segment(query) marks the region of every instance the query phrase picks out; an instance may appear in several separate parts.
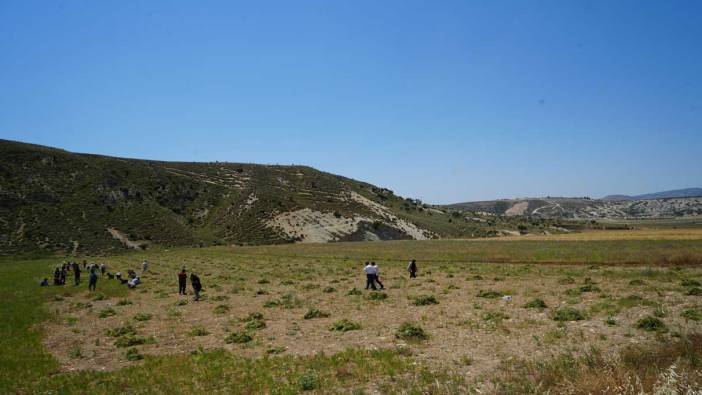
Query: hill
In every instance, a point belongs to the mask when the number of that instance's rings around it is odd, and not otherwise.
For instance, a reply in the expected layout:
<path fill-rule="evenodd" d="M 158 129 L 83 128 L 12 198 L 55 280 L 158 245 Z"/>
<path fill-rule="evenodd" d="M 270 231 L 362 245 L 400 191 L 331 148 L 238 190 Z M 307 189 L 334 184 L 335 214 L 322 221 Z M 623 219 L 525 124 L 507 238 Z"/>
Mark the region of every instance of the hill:
<path fill-rule="evenodd" d="M 469 220 L 450 210 L 434 208 L 414 199 L 403 199 L 387 189 L 303 166 L 288 166 L 230 163 L 195 163 L 142 160 L 73 153 L 58 149 L 4 140 L 0 140 L 0 253 L 9 254 L 40 249 L 73 253 L 129 248 L 145 248 L 152 244 L 168 246 L 188 246 L 228 244 L 273 244 L 293 242 L 312 242 L 490 236 L 518 230 L 544 232 L 553 225 L 546 221 L 536 222 L 517 219 L 476 216 Z"/>
<path fill-rule="evenodd" d="M 702 215 L 702 197 L 637 200 L 603 200 L 586 198 L 547 197 L 545 198 L 534 198 L 512 199 L 461 203 L 444 206 L 448 209 L 508 216 L 526 216 L 540 218 L 587 219 L 653 218 L 669 218 L 697 216 Z"/>
<path fill-rule="evenodd" d="M 653 193 L 632 196 L 626 195 L 609 195 L 604 197 L 603 200 L 614 200 L 618 201 L 623 200 L 644 200 L 663 199 L 672 198 L 695 197 L 702 197 L 702 188 L 687 188 L 685 189 L 672 190 Z"/>

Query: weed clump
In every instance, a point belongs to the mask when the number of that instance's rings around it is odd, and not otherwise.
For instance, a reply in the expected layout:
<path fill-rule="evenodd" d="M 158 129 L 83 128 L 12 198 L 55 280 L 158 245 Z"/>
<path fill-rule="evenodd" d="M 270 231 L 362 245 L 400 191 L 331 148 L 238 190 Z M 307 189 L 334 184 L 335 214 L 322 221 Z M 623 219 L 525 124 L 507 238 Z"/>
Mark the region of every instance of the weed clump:
<path fill-rule="evenodd" d="M 569 307 L 565 307 L 556 310 L 553 316 L 553 320 L 561 322 L 570 321 L 577 321 L 584 320 L 584 317 L 582 313 L 576 309 Z"/>
<path fill-rule="evenodd" d="M 125 335 L 120 337 L 115 341 L 114 345 L 119 348 L 123 348 L 130 347 L 138 345 L 146 344 L 150 340 L 144 337 L 133 335 Z"/>
<path fill-rule="evenodd" d="M 646 282 L 644 280 L 638 279 L 634 279 L 629 282 L 629 285 L 634 286 L 641 286 L 646 285 Z"/>
<path fill-rule="evenodd" d="M 240 344 L 247 343 L 253 340 L 251 336 L 246 333 L 242 332 L 233 332 L 231 333 L 225 337 L 225 343 L 230 344 Z"/>
<path fill-rule="evenodd" d="M 303 318 L 306 319 L 325 318 L 330 316 L 330 314 L 325 312 L 323 312 L 315 308 L 310 308 L 306 313 Z"/>
<path fill-rule="evenodd" d="M 655 317 L 648 316 L 638 320 L 635 325 L 637 329 L 642 329 L 646 331 L 650 331 L 663 332 L 667 331 L 667 328 L 663 321 Z"/>
<path fill-rule="evenodd" d="M 690 287 L 685 294 L 689 296 L 697 296 L 702 295 L 702 287 Z"/>
<path fill-rule="evenodd" d="M 695 286 L 697 287 L 702 286 L 702 284 L 698 281 L 694 279 L 683 279 L 681 283 L 682 286 L 687 287 Z"/>
<path fill-rule="evenodd" d="M 125 356 L 127 360 L 131 361 L 135 361 L 143 359 L 143 355 L 140 354 L 136 348 L 132 347 L 133 348 L 129 348 L 125 353 Z"/>
<path fill-rule="evenodd" d="M 492 290 L 480 290 L 476 296 L 478 297 L 485 298 L 496 298 L 504 296 L 501 292 Z"/>
<path fill-rule="evenodd" d="M 120 299 L 116 304 L 117 306 L 121 306 L 132 305 L 132 302 L 130 300 L 124 299 Z"/>
<path fill-rule="evenodd" d="M 324 294 L 325 293 L 331 293 L 336 292 L 336 289 L 334 287 L 328 286 L 323 289 Z"/>
<path fill-rule="evenodd" d="M 419 325 L 409 322 L 404 322 L 397 330 L 395 336 L 396 338 L 406 340 L 426 340 L 429 336 L 425 332 Z"/>
<path fill-rule="evenodd" d="M 540 298 L 536 298 L 524 304 L 524 308 L 537 308 L 542 309 L 547 307 L 546 303 L 541 299 Z"/>
<path fill-rule="evenodd" d="M 135 328 L 130 325 L 126 325 L 118 327 L 117 327 L 105 330 L 105 334 L 110 337 L 118 337 L 128 335 L 136 335 L 136 331 Z"/>
<path fill-rule="evenodd" d="M 696 321 L 702 321 L 702 311 L 695 309 L 685 309 L 681 314 L 681 316 L 687 320 Z"/>
<path fill-rule="evenodd" d="M 299 388 L 303 391 L 310 391 L 316 389 L 318 386 L 318 380 L 316 374 L 312 372 L 309 372 L 304 374 L 299 377 L 298 382 Z"/>
<path fill-rule="evenodd" d="M 152 314 L 146 313 L 137 313 L 133 318 L 134 320 L 139 321 L 147 321 L 151 319 L 152 318 Z"/>
<path fill-rule="evenodd" d="M 175 306 L 183 306 L 188 304 L 188 303 L 187 299 L 178 299 L 180 300 L 176 301 Z"/>
<path fill-rule="evenodd" d="M 224 314 L 230 311 L 230 306 L 225 304 L 220 304 L 215 307 L 213 311 L 214 311 L 214 313 L 219 315 Z"/>
<path fill-rule="evenodd" d="M 193 326 L 188 334 L 193 337 L 204 336 L 209 335 L 209 331 L 207 329 L 200 325 L 195 325 L 197 326 Z"/>
<path fill-rule="evenodd" d="M 111 316 L 115 316 L 117 314 L 115 310 L 109 307 L 102 310 L 98 313 L 98 317 L 101 318 L 106 318 Z"/>
<path fill-rule="evenodd" d="M 413 303 L 416 306 L 421 306 L 434 305 L 439 304 L 439 303 L 436 298 L 432 295 L 421 295 L 414 298 Z"/>
<path fill-rule="evenodd" d="M 355 296 L 364 294 L 362 292 L 356 288 L 354 288 L 346 293 L 348 294 L 346 295 L 351 296 Z"/>
<path fill-rule="evenodd" d="M 329 331 L 337 331 L 344 332 L 348 331 L 361 329 L 361 325 L 359 323 L 345 319 L 337 321 L 330 326 Z"/>
<path fill-rule="evenodd" d="M 370 300 L 377 301 L 381 301 L 387 299 L 388 295 L 386 293 L 380 292 L 373 292 L 369 294 L 368 293 L 367 299 Z"/>

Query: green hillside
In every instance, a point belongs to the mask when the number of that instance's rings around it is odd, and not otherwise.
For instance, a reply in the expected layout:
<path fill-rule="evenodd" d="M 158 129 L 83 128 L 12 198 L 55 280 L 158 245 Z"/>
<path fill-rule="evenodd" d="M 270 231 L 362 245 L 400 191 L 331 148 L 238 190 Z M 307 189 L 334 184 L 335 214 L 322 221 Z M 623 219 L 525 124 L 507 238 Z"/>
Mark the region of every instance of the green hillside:
<path fill-rule="evenodd" d="M 11 254 L 38 250 L 77 253 L 133 248 L 146 248 L 150 245 L 187 246 L 229 244 L 273 244 L 300 241 L 338 241 L 487 236 L 506 231 L 544 231 L 552 225 L 549 221 L 470 215 L 431 207 L 416 200 L 399 198 L 390 190 L 302 166 L 281 166 L 233 163 L 195 163 L 150 161 L 71 153 L 60 149 L 0 140 L 0 253 Z"/>

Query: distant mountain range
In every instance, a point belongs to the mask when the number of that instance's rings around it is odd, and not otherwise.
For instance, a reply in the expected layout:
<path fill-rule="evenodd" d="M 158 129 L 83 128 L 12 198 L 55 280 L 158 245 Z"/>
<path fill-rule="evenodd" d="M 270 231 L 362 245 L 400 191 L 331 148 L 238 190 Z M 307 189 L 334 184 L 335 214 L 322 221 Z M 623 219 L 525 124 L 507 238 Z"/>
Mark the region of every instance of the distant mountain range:
<path fill-rule="evenodd" d="M 702 197 L 674 197 L 639 199 L 635 200 L 619 199 L 606 200 L 602 199 L 555 197 L 548 197 L 544 198 L 523 198 L 461 203 L 444 206 L 448 210 L 458 210 L 474 213 L 484 213 L 502 216 L 525 216 L 535 218 L 566 219 L 602 219 L 645 218 L 666 218 L 702 216 Z"/>
<path fill-rule="evenodd" d="M 601 200 L 616 201 L 646 200 L 672 198 L 695 197 L 702 197 L 702 188 L 687 188 L 685 189 L 672 190 L 653 193 L 632 196 L 628 195 L 610 195 L 606 196 Z"/>

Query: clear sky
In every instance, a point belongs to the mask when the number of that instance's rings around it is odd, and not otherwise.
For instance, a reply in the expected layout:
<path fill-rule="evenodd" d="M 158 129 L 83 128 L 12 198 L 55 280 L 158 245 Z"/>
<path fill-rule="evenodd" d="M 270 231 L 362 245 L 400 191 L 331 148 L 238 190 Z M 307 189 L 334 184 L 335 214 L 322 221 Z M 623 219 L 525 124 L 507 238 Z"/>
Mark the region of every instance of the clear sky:
<path fill-rule="evenodd" d="M 525 196 L 600 196 L 612 193 L 640 193 L 702 185 L 702 1 L 435 1 L 385 0 L 261 1 L 0 1 L 0 137 L 59 147 L 73 151 L 166 160 L 303 164 L 393 189 L 398 194 L 437 203 Z"/>

